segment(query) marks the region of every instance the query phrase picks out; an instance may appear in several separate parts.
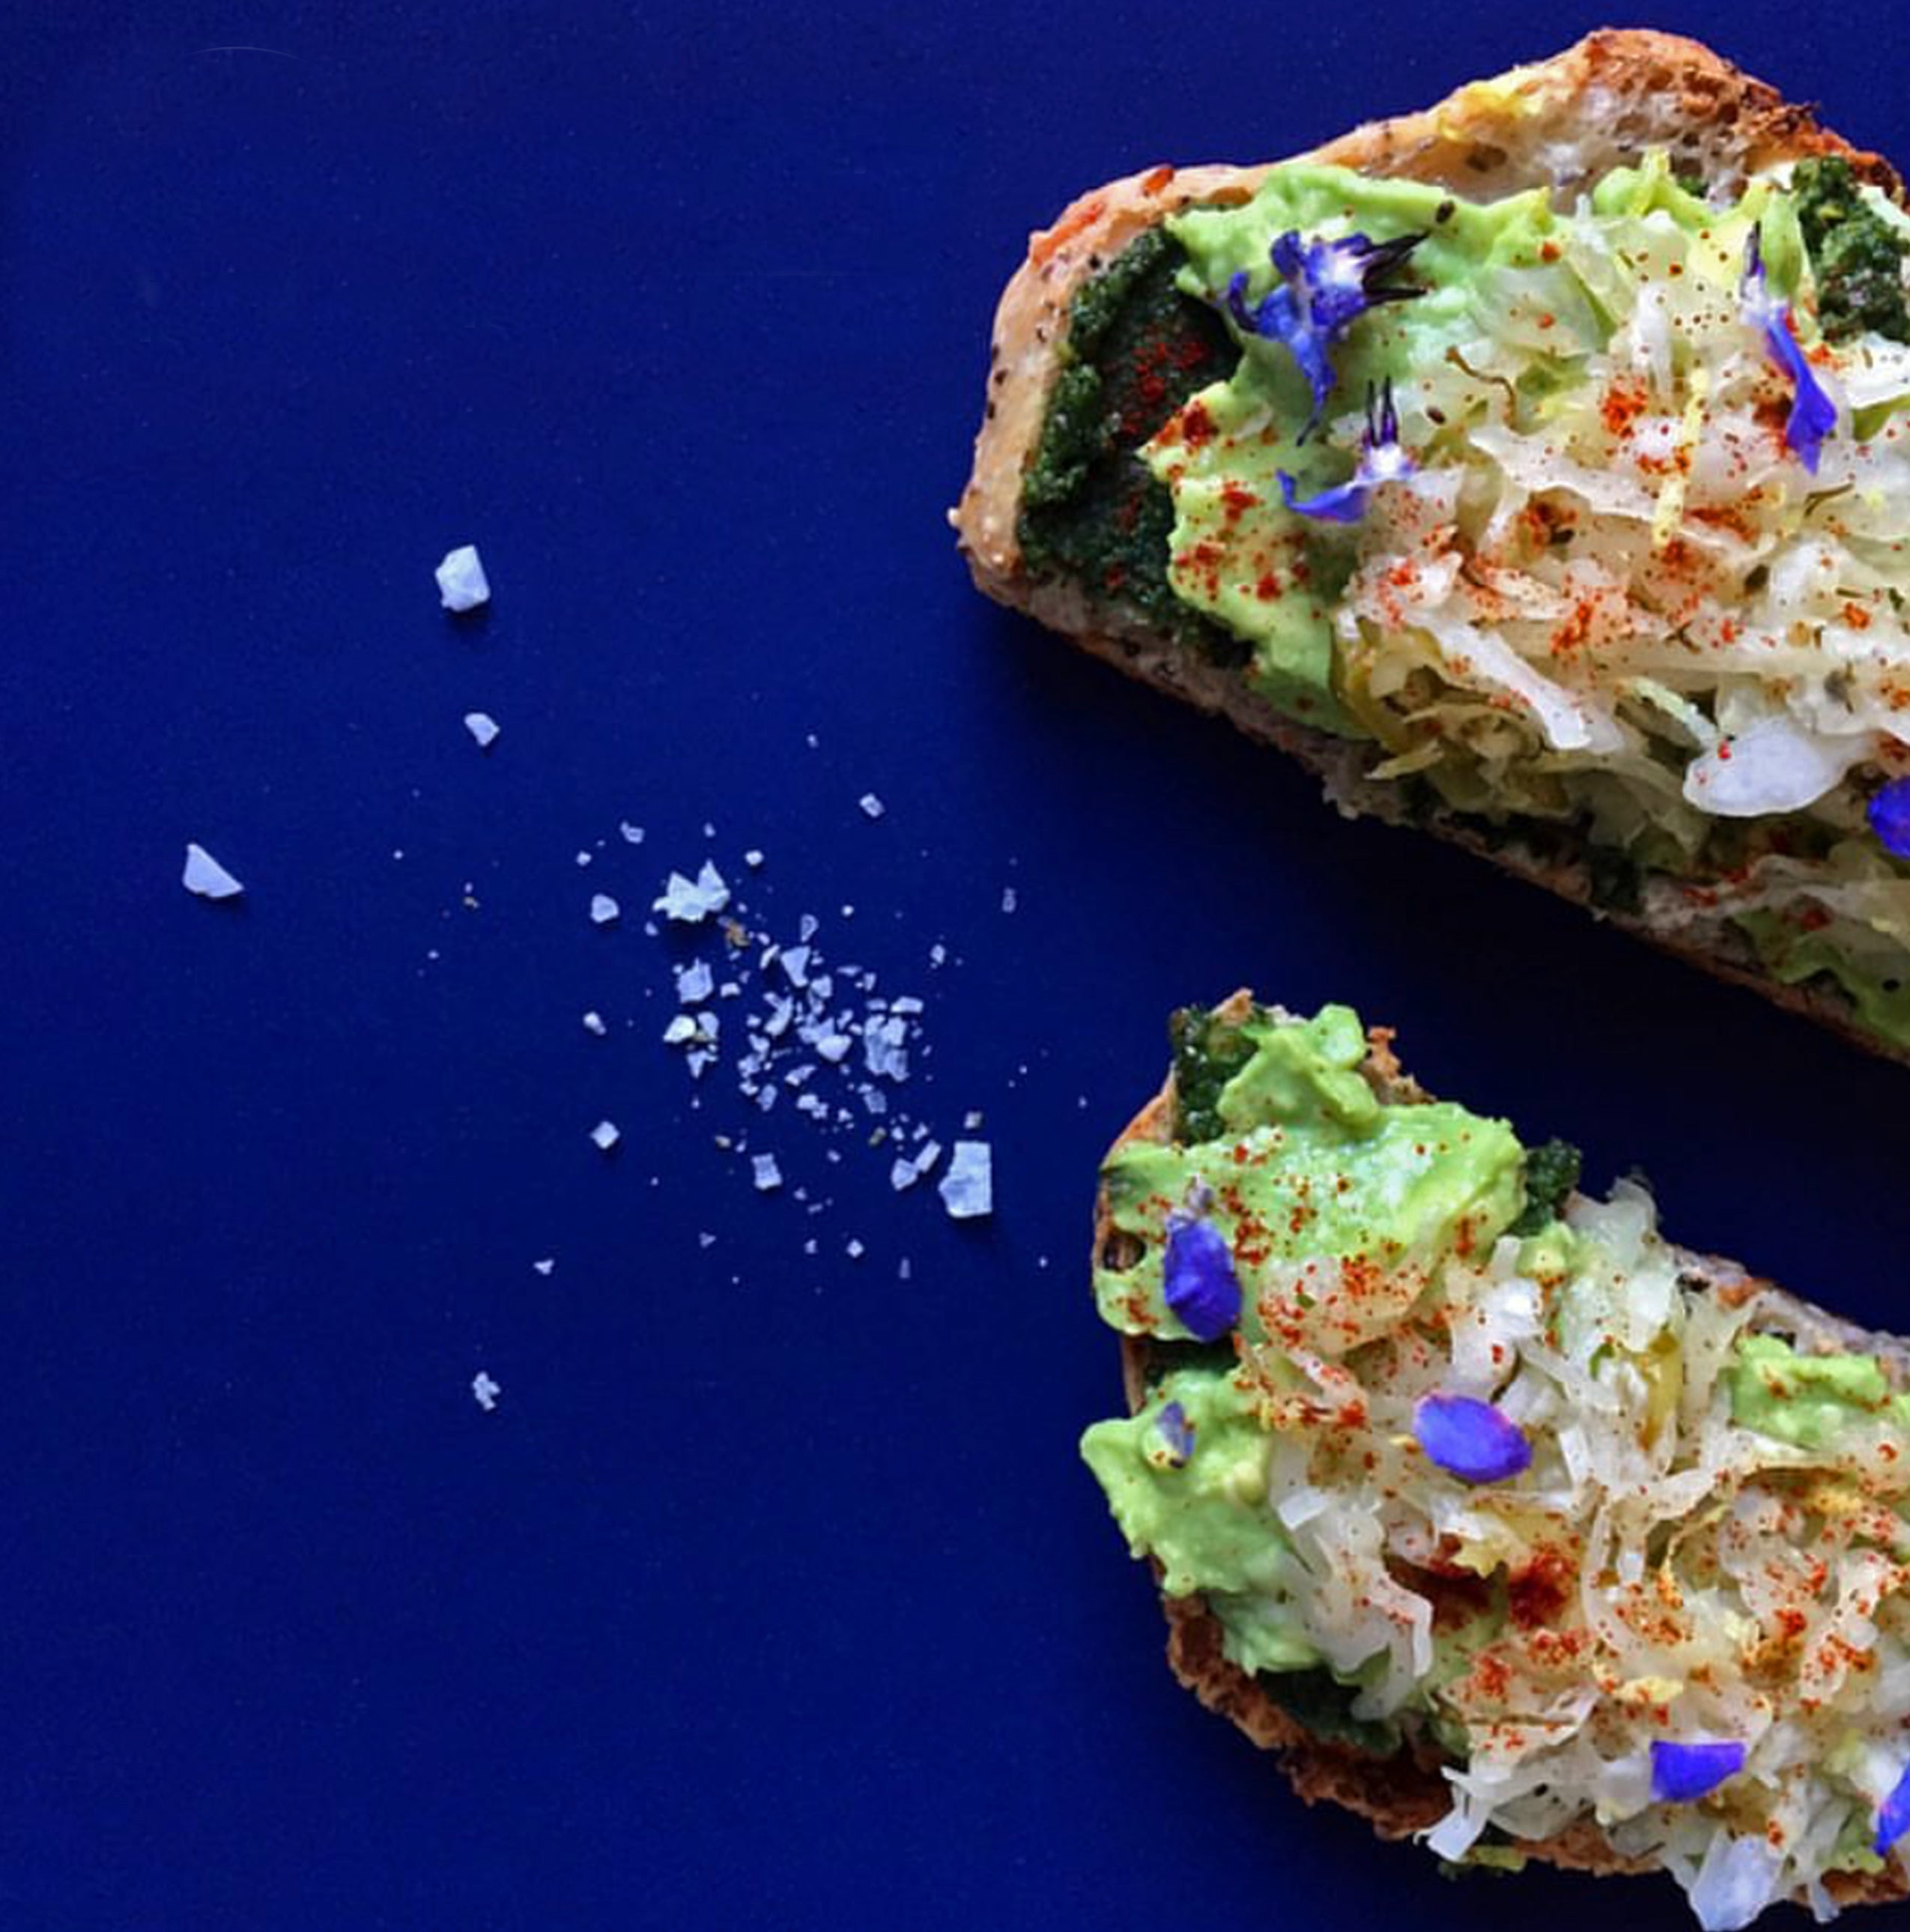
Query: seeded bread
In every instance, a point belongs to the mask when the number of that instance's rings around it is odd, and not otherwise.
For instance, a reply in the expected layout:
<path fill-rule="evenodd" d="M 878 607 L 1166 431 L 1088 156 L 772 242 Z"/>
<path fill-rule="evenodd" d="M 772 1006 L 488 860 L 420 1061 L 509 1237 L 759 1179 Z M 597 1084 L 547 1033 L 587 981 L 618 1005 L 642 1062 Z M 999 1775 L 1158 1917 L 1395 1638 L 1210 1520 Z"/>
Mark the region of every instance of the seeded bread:
<path fill-rule="evenodd" d="M 1162 635 L 1138 608 L 1026 568 L 1016 535 L 1024 478 L 1037 450 L 1075 292 L 1139 235 L 1185 208 L 1246 201 L 1269 172 L 1265 165 L 1156 168 L 1114 182 L 1075 201 L 1049 228 L 1031 236 L 1027 258 L 1008 284 L 994 320 L 985 408 L 971 477 L 950 518 L 978 586 L 1141 680 L 1230 720 L 1251 736 L 1278 746 L 1313 770 L 1341 812 L 1401 822 L 1407 814 L 1399 788 L 1366 776 L 1380 752 L 1297 722 L 1249 690 L 1241 678 Z M 1365 125 L 1314 152 L 1313 160 L 1437 184 L 1465 199 L 1486 200 L 1543 184 L 1569 188 L 1660 146 L 1714 184 L 1734 187 L 1750 172 L 1785 160 L 1832 154 L 1847 158 L 1858 175 L 1901 198 L 1902 186 L 1890 164 L 1820 127 L 1812 114 L 1694 41 L 1648 30 L 1603 30 L 1551 59 L 1464 87 L 1431 110 Z M 1749 986 L 1874 1051 L 1910 1062 L 1910 1048 L 1894 1048 L 1857 1024 L 1850 1000 L 1829 982 L 1789 987 L 1769 974 L 1748 940 L 1723 918 L 1695 908 L 1675 889 L 1648 890 L 1637 912 L 1610 911 L 1613 922 L 1727 980 Z M 1479 821 L 1441 808 L 1414 821 L 1571 900 L 1592 903 L 1592 877 L 1585 856 L 1489 836 Z"/>
<path fill-rule="evenodd" d="M 1273 1751 L 1298 1795 L 1309 1804 L 1328 1799 L 1366 1819 L 1383 1838 L 1400 1839 L 1432 1826 L 1450 1809 L 1451 1792 L 1429 1748 L 1384 1758 L 1309 1732 L 1223 1653 L 1222 1628 L 1198 1595 L 1162 1599 L 1169 1628 L 1168 1658 L 1176 1676 L 1209 1708 L 1231 1720 L 1259 1747 Z M 1755 1302 L 1752 1325 L 1794 1335 L 1801 1352 L 1872 1353 L 1881 1359 L 1896 1388 L 1910 1388 L 1910 1341 L 1864 1330 L 1720 1258 L 1674 1249 L 1683 1278 L 1736 1306 Z M 1521 1841 L 1516 1850 L 1542 1862 L 1597 1874 L 1639 1873 L 1653 1867 L 1618 1853 L 1589 1819 L 1545 1841 Z M 1399 1066 L 1388 1029 L 1373 1028 L 1362 1071 L 1378 1097 L 1389 1103 L 1420 1102 L 1432 1098 Z M 1168 1143 L 1172 1139 L 1177 1099 L 1172 1075 L 1116 1139 L 1108 1158 L 1132 1142 Z M 1882 1903 L 1910 1896 L 1900 1866 L 1877 1874 L 1833 1874 L 1827 1886 L 1840 1904 Z M 1136 1412 L 1166 1363 L 1147 1339 L 1126 1336 L 1120 1341 L 1128 1408 Z M 1119 1234 L 1105 1186 L 1097 1197 L 1093 1257 L 1102 1266 L 1118 1261 Z M 1214 1010 L 1222 1018 L 1244 1019 L 1253 1006 L 1252 993 L 1242 989 Z"/>

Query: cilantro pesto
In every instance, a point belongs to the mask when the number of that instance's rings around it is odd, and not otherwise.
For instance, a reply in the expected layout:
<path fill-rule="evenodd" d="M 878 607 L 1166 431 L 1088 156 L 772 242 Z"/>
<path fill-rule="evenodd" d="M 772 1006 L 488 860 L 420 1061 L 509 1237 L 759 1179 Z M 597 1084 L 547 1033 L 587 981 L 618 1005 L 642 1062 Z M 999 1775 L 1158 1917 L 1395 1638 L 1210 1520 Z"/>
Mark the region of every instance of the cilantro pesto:
<path fill-rule="evenodd" d="M 1580 1156 L 1561 1141 L 1525 1148 L 1506 1122 L 1416 1094 L 1344 1006 L 1300 1020 L 1240 1000 L 1174 1018 L 1176 1107 L 1151 1137 L 1125 1137 L 1105 1161 L 1094 1288 L 1102 1318 L 1129 1340 L 1142 1384 L 1133 1414 L 1087 1428 L 1081 1448 L 1134 1556 L 1150 1558 L 1166 1596 L 1198 1600 L 1237 1676 L 1201 1683 L 1228 1709 L 1240 1709 L 1243 1679 L 1312 1737 L 1381 1760 L 1425 1812 L 1431 1849 L 1456 1864 L 1507 1867 L 1561 1832 L 1596 1828 L 1621 1858 L 1648 1857 L 1686 1883 L 1703 1924 L 1723 1928 L 1697 1876 L 1723 1860 L 1756 1867 L 1765 1900 L 1897 1864 L 1910 1840 L 1910 1404 L 1897 1358 L 1826 1348 L 1820 1320 L 1769 1294 L 1714 1292 L 1695 1260 L 1663 1240 L 1643 1192 L 1623 1184 L 1603 1203 L 1576 1192 Z"/>
<path fill-rule="evenodd" d="M 1801 163 L 1794 176 L 1800 225 L 1817 281 L 1819 317 L 1826 337 L 1840 342 L 1870 331 L 1897 342 L 1910 343 L 1910 302 L 1906 302 L 1905 273 L 1910 242 L 1867 202 L 1848 160 L 1828 156 Z"/>
<path fill-rule="evenodd" d="M 1168 494 L 1137 454 L 1188 397 L 1225 370 L 1232 356 L 1225 326 L 1210 308 L 1177 287 L 1183 251 L 1163 229 L 1149 230 L 1083 286 L 1071 304 L 1062 366 L 1024 490 L 1018 537 L 1027 563 L 1038 572 L 1064 572 L 1096 597 L 1120 597 L 1175 640 L 1225 664 L 1245 662 L 1245 647 L 1177 599 L 1168 586 L 1165 564 L 1174 512 Z"/>

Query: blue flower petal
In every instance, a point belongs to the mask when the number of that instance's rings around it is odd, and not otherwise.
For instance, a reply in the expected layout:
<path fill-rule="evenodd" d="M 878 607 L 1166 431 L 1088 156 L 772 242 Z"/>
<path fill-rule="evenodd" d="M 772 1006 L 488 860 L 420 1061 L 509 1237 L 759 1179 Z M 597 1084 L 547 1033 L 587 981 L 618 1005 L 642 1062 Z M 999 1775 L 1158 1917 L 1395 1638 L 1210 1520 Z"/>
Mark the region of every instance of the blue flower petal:
<path fill-rule="evenodd" d="M 1200 1220 L 1177 1220 L 1169 1226 L 1164 1264 L 1164 1294 L 1167 1306 L 1195 1337 L 1204 1342 L 1217 1340 L 1238 1322 L 1243 1298 L 1231 1249 L 1225 1238 L 1209 1222 Z"/>
<path fill-rule="evenodd" d="M 1285 504 L 1288 510 L 1303 516 L 1320 520 L 1345 523 L 1357 522 L 1365 513 L 1370 488 L 1357 472 L 1345 482 L 1327 488 L 1303 501 L 1297 497 L 1296 481 L 1289 472 L 1282 470 L 1276 472 Z"/>
<path fill-rule="evenodd" d="M 1873 831 L 1885 850 L 1897 857 L 1910 858 L 1910 778 L 1900 778 L 1885 784 L 1870 800 L 1867 809 L 1869 820 Z"/>
<path fill-rule="evenodd" d="M 1818 472 L 1823 442 L 1837 426 L 1837 406 L 1819 382 L 1794 332 L 1789 305 L 1771 296 L 1762 256 L 1760 231 L 1755 226 L 1748 237 L 1740 292 L 1746 321 L 1760 332 L 1768 355 L 1792 378 L 1794 398 L 1785 430 L 1785 441 L 1811 475 Z"/>
<path fill-rule="evenodd" d="M 1690 1802 L 1702 1798 L 1742 1771 L 1747 1754 L 1745 1744 L 1733 1739 L 1690 1743 L 1654 1741 L 1651 1748 L 1653 1798 L 1657 1802 Z"/>
<path fill-rule="evenodd" d="M 1422 1449 L 1435 1464 L 1469 1483 L 1484 1484 L 1504 1480 L 1527 1469 L 1533 1457 L 1530 1444 L 1519 1426 L 1492 1405 L 1468 1396 L 1435 1394 L 1423 1398 L 1415 1410 L 1414 1435 Z"/>
<path fill-rule="evenodd" d="M 1907 1766 L 1891 1792 L 1878 1810 L 1874 1850 L 1879 1857 L 1887 1856 L 1892 1846 L 1910 1829 L 1910 1766 Z"/>
<path fill-rule="evenodd" d="M 1314 404 L 1299 440 L 1303 442 L 1318 425 L 1336 382 L 1328 351 L 1359 316 L 1379 303 L 1406 299 L 1421 292 L 1415 286 L 1388 283 L 1384 278 L 1402 266 L 1424 236 L 1415 234 L 1377 244 L 1360 232 L 1332 242 L 1303 240 L 1297 231 L 1288 230 L 1274 240 L 1269 254 L 1279 281 L 1255 309 L 1249 310 L 1246 297 L 1246 274 L 1238 271 L 1230 279 L 1222 300 L 1237 328 L 1286 346 L 1308 382 Z"/>
<path fill-rule="evenodd" d="M 1156 1420 L 1156 1430 L 1166 1445 L 1170 1462 L 1175 1467 L 1184 1466 L 1193 1453 L 1196 1432 L 1180 1402 L 1172 1400 L 1165 1405 Z"/>

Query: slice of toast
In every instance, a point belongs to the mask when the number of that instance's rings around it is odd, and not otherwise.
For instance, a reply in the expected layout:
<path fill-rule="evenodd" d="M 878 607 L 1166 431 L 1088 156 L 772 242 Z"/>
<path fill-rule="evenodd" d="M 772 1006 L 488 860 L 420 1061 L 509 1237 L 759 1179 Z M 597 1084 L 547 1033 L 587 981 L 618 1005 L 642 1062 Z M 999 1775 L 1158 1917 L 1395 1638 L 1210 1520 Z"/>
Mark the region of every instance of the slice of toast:
<path fill-rule="evenodd" d="M 1724 916 L 1650 901 L 1636 910 L 1610 904 L 1597 889 L 1595 856 L 1568 833 L 1531 840 L 1443 806 L 1409 807 L 1398 784 L 1369 776 L 1382 750 L 1300 722 L 1250 689 L 1240 674 L 1170 637 L 1138 606 L 1066 575 L 1030 568 L 1018 537 L 1024 490 L 1064 359 L 1072 299 L 1134 242 L 1174 214 L 1247 201 L 1270 171 L 1265 166 L 1155 166 L 1081 196 L 1031 243 L 1001 299 L 994 325 L 985 412 L 970 478 L 950 518 L 978 586 L 1144 682 L 1229 719 L 1251 736 L 1278 746 L 1313 770 L 1342 813 L 1414 822 L 1606 916 L 1656 944 L 1825 1024 L 1870 1049 L 1910 1061 L 1910 1053 L 1861 1023 L 1851 998 L 1828 975 L 1786 985 L 1768 970 L 1748 939 Z M 1440 187 L 1459 198 L 1483 201 L 1540 185 L 1567 193 L 1655 148 L 1728 192 L 1759 170 L 1811 156 L 1843 157 L 1859 178 L 1901 199 L 1901 185 L 1888 164 L 1820 127 L 1812 114 L 1694 41 L 1651 31 L 1606 30 L 1548 60 L 1463 87 L 1432 109 L 1361 127 L 1302 158 Z"/>
<path fill-rule="evenodd" d="M 1309 1804 L 1328 1799 L 1366 1819 L 1381 1838 L 1399 1840 L 1431 1828 L 1450 1810 L 1453 1798 L 1437 1750 L 1424 1743 L 1385 1758 L 1309 1730 L 1224 1654 L 1222 1627 L 1199 1595 L 1163 1594 L 1171 1665 L 1179 1681 L 1277 1759 L 1300 1796 Z M 1910 1341 L 1870 1331 L 1792 1295 L 1727 1260 L 1673 1248 L 1681 1284 L 1750 1311 L 1749 1329 L 1791 1336 L 1801 1354 L 1862 1353 L 1877 1357 L 1895 1390 L 1910 1389 Z M 1636 1874 L 1657 1869 L 1654 1861 L 1622 1855 L 1588 1815 L 1546 1840 L 1519 1841 L 1513 1849 L 1529 1858 L 1596 1874 Z M 1414 1104 L 1432 1100 L 1394 1057 L 1390 1030 L 1373 1028 L 1360 1072 L 1377 1096 L 1387 1104 Z M 1129 1412 L 1141 1409 L 1151 1388 L 1173 1364 L 1179 1346 L 1127 1334 L 1120 1343 Z M 1905 1865 L 1895 1862 L 1876 1873 L 1832 1873 L 1825 1888 L 1839 1904 L 1885 1902 L 1910 1896 Z M 1117 1137 L 1107 1158 L 1136 1142 L 1171 1143 L 1177 1110 L 1172 1074 Z M 1093 1256 L 1102 1264 L 1122 1241 L 1105 1183 L 1097 1196 Z M 1215 1018 L 1238 1022 L 1254 1010 L 1253 995 L 1243 989 L 1214 1009 Z"/>

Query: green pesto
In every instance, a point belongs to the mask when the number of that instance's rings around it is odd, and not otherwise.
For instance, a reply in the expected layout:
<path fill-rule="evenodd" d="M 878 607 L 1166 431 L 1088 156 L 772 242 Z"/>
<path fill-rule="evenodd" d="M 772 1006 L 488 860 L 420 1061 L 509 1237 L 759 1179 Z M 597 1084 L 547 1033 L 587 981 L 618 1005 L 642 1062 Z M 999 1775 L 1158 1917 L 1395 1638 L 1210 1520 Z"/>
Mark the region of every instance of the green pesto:
<path fill-rule="evenodd" d="M 1801 163 L 1794 177 L 1798 216 L 1817 283 L 1819 320 L 1825 335 L 1837 341 L 1870 331 L 1901 342 L 1910 342 L 1910 302 L 1907 302 L 1903 270 L 1910 244 L 1866 202 L 1847 159 L 1826 156 Z"/>
<path fill-rule="evenodd" d="M 1352 1706 L 1361 1686 L 1341 1682 L 1327 1667 L 1321 1666 L 1261 1676 L 1259 1686 L 1271 1700 L 1315 1736 L 1347 1744 L 1378 1756 L 1390 1756 L 1399 1750 L 1403 1738 L 1397 1723 L 1363 1719 L 1354 1714 Z"/>
<path fill-rule="evenodd" d="M 1176 288 L 1183 252 L 1162 229 L 1149 230 L 1077 292 L 1071 305 L 1063 361 L 1032 464 L 1024 482 L 1018 539 L 1033 570 L 1064 574 L 1099 598 L 1118 598 L 1176 641 L 1224 664 L 1243 661 L 1247 648 L 1180 601 L 1167 584 L 1167 563 L 1174 513 L 1169 495 L 1135 453 L 1189 396 L 1225 367 L 1232 354 L 1225 327 L 1211 310 Z"/>
<path fill-rule="evenodd" d="M 1252 1055 L 1253 1042 L 1240 1024 L 1224 1021 L 1203 1007 L 1194 1006 L 1176 1011 L 1170 1020 L 1176 1111 L 1174 1138 L 1185 1143 L 1216 1138 L 1224 1131 L 1217 1106 L 1222 1090 Z"/>
<path fill-rule="evenodd" d="M 1582 1170 L 1582 1154 L 1576 1147 L 1555 1137 L 1528 1152 L 1525 1175 L 1525 1205 L 1508 1231 L 1519 1236 L 1536 1235 L 1561 1216 L 1565 1200 L 1578 1185 Z"/>

